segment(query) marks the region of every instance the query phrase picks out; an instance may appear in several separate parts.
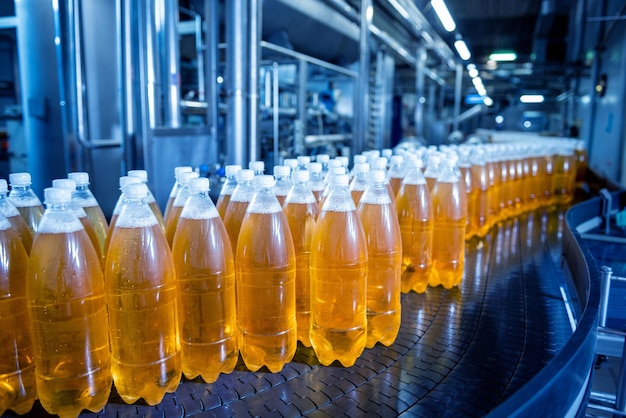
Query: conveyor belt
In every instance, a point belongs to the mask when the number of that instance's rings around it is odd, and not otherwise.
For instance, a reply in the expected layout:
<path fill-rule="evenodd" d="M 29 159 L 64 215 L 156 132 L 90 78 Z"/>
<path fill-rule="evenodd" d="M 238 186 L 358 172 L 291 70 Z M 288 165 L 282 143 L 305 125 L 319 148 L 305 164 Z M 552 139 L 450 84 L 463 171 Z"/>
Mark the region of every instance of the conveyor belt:
<path fill-rule="evenodd" d="M 563 212 L 554 210 L 529 213 L 493 229 L 485 239 L 469 241 L 466 254 L 466 276 L 458 289 L 429 288 L 425 294 L 411 293 L 402 297 L 402 324 L 398 338 L 391 347 L 378 346 L 366 350 L 353 367 L 323 366 L 318 364 L 312 350 L 300 346 L 294 359 L 281 373 L 249 372 L 241 363 L 232 374 L 221 376 L 215 384 L 205 384 L 200 380 L 182 381 L 176 393 L 166 395 L 162 403 L 153 408 L 140 402 L 126 406 L 115 392 L 99 417 L 127 416 L 252 416 L 285 417 L 304 415 L 315 417 L 362 416 L 483 416 L 525 384 L 562 348 L 572 333 L 561 291 L 562 278 L 558 263 L 561 250 L 560 237 Z M 41 406 L 37 403 L 32 413 L 42 413 Z M 84 412 L 83 416 L 97 415 Z"/>

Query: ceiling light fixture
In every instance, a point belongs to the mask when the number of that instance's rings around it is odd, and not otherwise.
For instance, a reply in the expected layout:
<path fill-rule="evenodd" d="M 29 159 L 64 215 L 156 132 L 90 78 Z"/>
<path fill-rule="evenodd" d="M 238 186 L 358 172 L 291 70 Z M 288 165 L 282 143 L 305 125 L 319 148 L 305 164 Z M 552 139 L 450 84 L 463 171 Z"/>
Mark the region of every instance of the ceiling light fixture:
<path fill-rule="evenodd" d="M 456 29 L 456 25 L 444 1 L 445 0 L 432 0 L 431 4 L 443 26 L 446 31 L 451 32 Z"/>
<path fill-rule="evenodd" d="M 530 94 L 528 95 L 524 95 L 520 96 L 520 101 L 523 103 L 542 103 L 544 100 L 544 96 L 539 94 Z"/>
<path fill-rule="evenodd" d="M 454 42 L 454 46 L 457 51 L 462 60 L 467 60 L 471 58 L 471 54 L 465 42 L 461 39 Z"/>
<path fill-rule="evenodd" d="M 474 78 L 478 76 L 479 74 L 478 70 L 476 68 L 472 68 L 468 70 L 468 73 L 471 78 Z"/>
<path fill-rule="evenodd" d="M 483 98 L 483 103 L 487 106 L 489 107 L 493 105 L 493 100 L 488 96 L 487 96 Z"/>
<path fill-rule="evenodd" d="M 518 58 L 515 52 L 506 51 L 506 52 L 502 51 L 504 52 L 495 52 L 489 55 L 489 60 L 498 62 L 509 61 L 514 61 Z"/>

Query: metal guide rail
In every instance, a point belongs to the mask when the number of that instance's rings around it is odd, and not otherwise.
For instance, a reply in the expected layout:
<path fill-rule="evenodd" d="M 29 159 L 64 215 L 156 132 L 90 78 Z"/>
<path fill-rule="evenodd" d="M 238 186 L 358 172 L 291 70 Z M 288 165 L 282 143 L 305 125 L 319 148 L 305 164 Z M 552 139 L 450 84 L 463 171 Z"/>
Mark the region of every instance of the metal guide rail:
<path fill-rule="evenodd" d="M 312 350 L 299 345 L 295 358 L 279 374 L 266 371 L 249 372 L 241 361 L 233 374 L 223 375 L 212 385 L 199 380 L 183 380 L 175 393 L 167 394 L 160 405 L 149 406 L 139 401 L 132 405 L 125 404 L 114 391 L 105 409 L 96 415 L 83 410 L 82 416 L 114 417 L 119 416 L 256 416 L 271 417 L 314 416 L 483 416 L 489 414 L 500 416 L 532 413 L 534 405 L 528 405 L 552 378 L 551 363 L 560 358 L 564 347 L 569 344 L 578 315 L 568 308 L 565 279 L 559 266 L 564 228 L 564 210 L 544 209 L 511 219 L 492 229 L 486 238 L 467 242 L 465 276 L 460 287 L 449 291 L 441 287 L 430 288 L 423 294 L 410 293 L 402 296 L 402 323 L 397 340 L 389 348 L 379 344 L 371 349 L 366 349 L 353 367 L 344 368 L 336 363 L 328 367 L 320 366 Z M 550 406 L 560 416 L 563 410 L 581 399 L 575 387 L 572 396 L 562 396 Z M 46 414 L 37 402 L 31 414 Z"/>

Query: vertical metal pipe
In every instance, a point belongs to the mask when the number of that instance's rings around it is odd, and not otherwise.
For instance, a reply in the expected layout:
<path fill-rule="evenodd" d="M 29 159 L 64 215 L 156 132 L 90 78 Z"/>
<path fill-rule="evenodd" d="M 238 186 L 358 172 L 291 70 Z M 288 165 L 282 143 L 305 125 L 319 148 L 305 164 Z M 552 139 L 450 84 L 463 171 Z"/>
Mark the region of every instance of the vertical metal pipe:
<path fill-rule="evenodd" d="M 429 83 L 428 92 L 427 115 L 425 121 L 424 126 L 433 124 L 435 120 L 435 101 L 437 84 L 433 82 Z M 430 136 L 430 132 L 425 132 L 425 138 L 428 138 Z"/>
<path fill-rule="evenodd" d="M 623 343 L 622 355 L 620 358 L 620 363 L 617 382 L 616 392 L 615 409 L 621 412 L 619 416 L 623 416 L 626 411 L 626 337 Z"/>
<path fill-rule="evenodd" d="M 360 26 L 359 49 L 360 53 L 359 62 L 359 76 L 356 81 L 355 95 L 354 100 L 354 127 L 352 143 L 352 154 L 358 154 L 363 151 L 367 132 L 367 128 L 369 113 L 369 101 L 370 103 L 369 90 L 370 56 L 370 32 L 369 28 L 372 21 L 374 11 L 372 3 L 372 0 L 361 0 L 360 17 Z"/>
<path fill-rule="evenodd" d="M 463 74 L 463 67 L 461 63 L 457 63 L 456 68 L 455 88 L 454 103 L 454 114 L 453 131 L 457 131 L 459 128 L 459 122 L 461 103 L 462 80 Z"/>
<path fill-rule="evenodd" d="M 198 95 L 198 101 L 205 101 L 205 61 L 204 57 L 205 53 L 205 44 L 203 44 L 203 36 L 202 19 L 199 14 L 194 14 L 195 32 L 195 36 L 196 58 L 198 68 L 197 71 Z"/>
<path fill-rule="evenodd" d="M 217 127 L 218 113 L 217 74 L 217 52 L 219 41 L 219 22 L 218 1 L 205 1 L 205 19 L 207 27 L 204 45 L 206 49 L 205 58 L 206 63 L 205 68 L 206 75 L 204 79 L 207 104 L 207 126 L 210 133 L 208 163 L 213 164 L 220 163 L 219 158 L 219 150 L 217 138 L 218 132 Z"/>
<path fill-rule="evenodd" d="M 144 3 L 137 1 L 136 6 L 139 10 L 139 17 L 138 21 L 140 28 L 140 49 L 139 53 L 140 59 L 140 67 L 142 82 L 145 87 L 145 96 L 146 122 L 145 126 L 146 130 L 149 128 L 153 129 L 163 125 L 162 108 L 160 97 L 165 94 L 159 79 L 160 72 L 158 54 L 159 46 L 157 28 L 157 19 L 156 12 L 158 8 L 156 3 L 163 0 L 148 0 Z"/>
<path fill-rule="evenodd" d="M 247 57 L 248 45 L 247 41 L 248 37 L 244 36 L 248 23 L 247 2 L 243 0 L 226 0 L 225 14 L 226 18 L 226 65 L 227 101 L 226 130 L 226 142 L 229 147 L 227 151 L 227 163 L 247 166 L 250 154 L 247 148 L 248 118 L 245 98 L 246 84 L 245 86 L 246 64 L 245 57 Z"/>
<path fill-rule="evenodd" d="M 180 108 L 180 60 L 178 34 L 178 25 L 179 19 L 178 4 L 178 0 L 160 0 L 158 4 L 159 10 L 156 11 L 161 25 L 160 38 L 160 50 L 162 53 L 161 59 L 162 65 L 161 80 L 164 90 L 164 125 L 171 128 L 179 128 L 182 124 Z"/>
<path fill-rule="evenodd" d="M 250 16 L 249 23 L 250 27 L 249 40 L 249 61 L 248 78 L 249 110 L 249 144 L 250 156 L 255 160 L 260 159 L 259 134 L 258 114 L 259 104 L 259 65 L 261 54 L 261 50 L 260 46 L 262 25 L 262 1 L 256 0 L 249 0 L 250 8 Z"/>
<path fill-rule="evenodd" d="M 307 91 L 308 69 L 308 63 L 303 59 L 299 59 L 298 64 L 298 89 L 297 104 L 298 108 L 297 119 L 297 125 L 294 130 L 294 151 L 297 155 L 301 155 L 305 153 L 304 138 L 306 136 L 307 114 Z"/>
<path fill-rule="evenodd" d="M 611 282 L 612 268 L 608 266 L 603 266 L 600 268 L 601 272 L 601 284 L 600 305 L 598 321 L 600 327 L 606 327 L 606 321 L 607 313 Z"/>
<path fill-rule="evenodd" d="M 280 107 L 279 102 L 279 80 L 278 63 L 274 62 L 272 66 L 272 102 L 273 124 L 273 156 L 274 166 L 279 165 L 279 111 Z"/>
<path fill-rule="evenodd" d="M 425 75 L 427 52 L 423 46 L 417 49 L 416 58 L 416 72 L 415 77 L 416 99 L 414 120 L 415 126 L 415 136 L 418 138 L 424 138 L 424 110 L 425 94 L 424 90 L 425 82 Z"/>

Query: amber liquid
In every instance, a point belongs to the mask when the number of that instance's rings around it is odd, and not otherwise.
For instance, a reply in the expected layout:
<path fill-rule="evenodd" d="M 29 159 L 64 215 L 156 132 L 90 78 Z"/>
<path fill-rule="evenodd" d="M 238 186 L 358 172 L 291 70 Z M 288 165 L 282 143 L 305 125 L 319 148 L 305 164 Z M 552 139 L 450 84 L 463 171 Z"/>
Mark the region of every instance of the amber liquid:
<path fill-rule="evenodd" d="M 576 163 L 575 156 L 569 156 L 559 155 L 555 157 L 554 163 L 553 184 L 553 200 L 555 204 L 568 204 L 573 200 L 576 181 Z"/>
<path fill-rule="evenodd" d="M 30 411 L 37 396 L 33 352 L 31 340 L 26 298 L 26 281 L 28 257 L 18 236 L 9 225 L 5 224 L 7 228 L 0 231 L 0 246 L 7 257 L 0 269 L 0 416 L 9 408 L 16 413 L 22 415 Z"/>
<path fill-rule="evenodd" d="M 44 209 L 42 205 L 35 206 L 22 206 L 17 208 L 29 227 L 33 236 L 37 231 L 39 223 L 43 215 Z"/>
<path fill-rule="evenodd" d="M 158 404 L 166 393 L 175 391 L 180 381 L 182 369 L 178 337 L 175 272 L 169 248 L 158 223 L 140 227 L 125 227 L 118 223 L 113 231 L 105 267 L 111 338 L 112 371 L 117 391 L 125 402 L 132 403 L 141 397 L 150 405 Z"/>
<path fill-rule="evenodd" d="M 101 268 L 104 266 L 104 258 L 100 249 L 99 240 L 93 225 L 87 216 L 84 216 L 79 218 L 79 219 L 89 238 L 100 261 Z"/>
<path fill-rule="evenodd" d="M 552 156 L 544 156 L 539 159 L 539 173 L 538 177 L 540 194 L 540 202 L 541 206 L 547 206 L 553 203 L 553 192 L 554 188 L 553 183 L 553 160 Z"/>
<path fill-rule="evenodd" d="M 243 219 L 246 213 L 247 208 L 249 204 L 249 201 L 231 201 L 228 207 L 224 221 L 224 224 L 227 231 L 233 252 L 235 254 L 237 250 L 238 240 Z"/>
<path fill-rule="evenodd" d="M 148 204 L 152 210 L 152 211 L 157 219 L 159 225 L 164 232 L 165 230 L 165 224 L 164 220 L 163 215 L 158 204 L 155 200 L 153 200 L 148 202 Z"/>
<path fill-rule="evenodd" d="M 473 212 L 468 212 L 469 222 L 476 235 L 483 238 L 487 233 L 490 227 L 488 216 L 489 216 L 489 207 L 491 199 L 491 190 L 489 187 L 488 175 L 486 167 L 482 165 L 472 165 L 471 170 L 472 181 L 477 191 L 476 199 L 474 205 Z"/>
<path fill-rule="evenodd" d="M 32 247 L 33 237 L 33 233 L 24 219 L 21 215 L 17 214 L 16 215 L 7 217 L 12 226 L 16 231 L 21 240 L 25 250 L 29 255 Z"/>
<path fill-rule="evenodd" d="M 433 266 L 428 284 L 434 286 L 441 285 L 445 288 L 449 289 L 461 283 L 464 270 L 465 250 L 466 204 L 463 200 L 465 196 L 458 183 L 446 182 L 438 182 L 433 190 L 432 197 L 434 217 Z"/>
<path fill-rule="evenodd" d="M 433 215 L 430 195 L 426 184 L 404 184 L 399 191 L 396 203 L 401 234 L 402 250 L 402 258 L 401 293 L 407 293 L 413 290 L 421 294 L 426 290 L 432 266 Z"/>
<path fill-rule="evenodd" d="M 181 217 L 179 221 L 179 229 L 173 244 L 173 258 L 177 276 L 179 324 L 183 372 L 187 378 L 192 379 L 200 375 L 207 383 L 215 382 L 221 373 L 231 373 L 236 365 L 238 358 L 237 322 L 235 300 L 235 274 L 233 257 L 227 233 L 216 211 L 215 216 L 207 218 L 193 218 Z"/>
<path fill-rule="evenodd" d="M 345 367 L 351 367 L 364 350 L 367 336 L 367 251 L 365 238 L 360 220 L 355 211 L 341 211 L 323 210 L 317 221 L 312 240 L 310 267 L 311 289 L 311 322 L 310 337 L 315 353 L 321 364 L 328 365 L 337 360 Z"/>
<path fill-rule="evenodd" d="M 398 334 L 401 317 L 400 292 L 402 255 L 401 234 L 395 209 L 390 200 L 388 203 L 380 202 L 363 202 L 359 208 L 358 212 L 362 222 L 367 242 L 368 261 L 367 274 L 367 336 L 366 347 L 371 349 L 378 341 L 387 347 L 394 342 Z"/>
<path fill-rule="evenodd" d="M 467 212 L 466 239 L 469 239 L 478 234 L 477 233 L 476 223 L 470 221 L 475 218 L 475 214 L 478 196 L 478 188 L 473 184 L 470 165 L 465 167 L 460 167 L 461 176 L 461 180 L 467 194 Z"/>
<path fill-rule="evenodd" d="M 84 409 L 96 412 L 104 407 L 108 399 L 112 383 L 106 304 L 100 262 L 86 233 L 81 230 L 68 233 L 39 233 L 34 241 L 29 262 L 28 275 L 28 306 L 31 318 L 37 389 L 41 404 L 51 414 L 57 414 L 63 417 L 75 417 Z M 76 264 L 75 259 L 85 260 Z"/>
<path fill-rule="evenodd" d="M 248 369 L 255 371 L 264 366 L 274 373 L 279 372 L 294 356 L 297 344 L 296 297 L 296 263 L 294 249 L 287 221 L 282 211 L 267 213 L 249 212 L 242 224 L 236 256 L 237 294 L 238 321 L 240 333 L 240 353 Z"/>
<path fill-rule="evenodd" d="M 184 207 L 175 205 L 170 209 L 169 217 L 166 224 L 165 231 L 165 237 L 171 249 L 173 243 L 180 216 Z"/>
<path fill-rule="evenodd" d="M 284 212 L 290 227 L 291 234 L 294 245 L 296 260 L 296 304 L 297 338 L 306 348 L 311 346 L 309 333 L 310 323 L 310 250 L 312 234 L 316 219 L 319 213 L 319 209 L 317 202 L 303 203 L 294 203 L 290 202 L 284 208 Z"/>
<path fill-rule="evenodd" d="M 391 176 L 389 180 L 390 185 L 392 190 L 393 196 L 397 196 L 397 194 L 400 189 L 403 178 L 401 177 L 395 177 Z"/>
<path fill-rule="evenodd" d="M 494 162 L 487 162 L 487 170 L 489 182 L 490 194 L 488 215 L 489 227 L 493 226 L 499 222 L 501 214 L 500 212 L 501 190 L 502 189 L 501 174 L 498 163 Z"/>
<path fill-rule="evenodd" d="M 97 238 L 97 242 L 99 247 L 103 262 L 105 258 L 105 252 L 106 238 L 108 234 L 108 224 L 105 216 L 100 206 L 84 206 L 83 208 L 91 222 L 94 231 Z"/>
<path fill-rule="evenodd" d="M 226 213 L 229 203 L 231 199 L 231 194 L 220 194 L 216 203 L 216 207 L 221 218 L 223 220 L 225 219 Z"/>
<path fill-rule="evenodd" d="M 171 210 L 176 197 L 176 194 L 173 189 L 166 203 L 165 211 L 163 213 L 163 220 L 166 226 L 170 218 L 171 214 Z"/>

